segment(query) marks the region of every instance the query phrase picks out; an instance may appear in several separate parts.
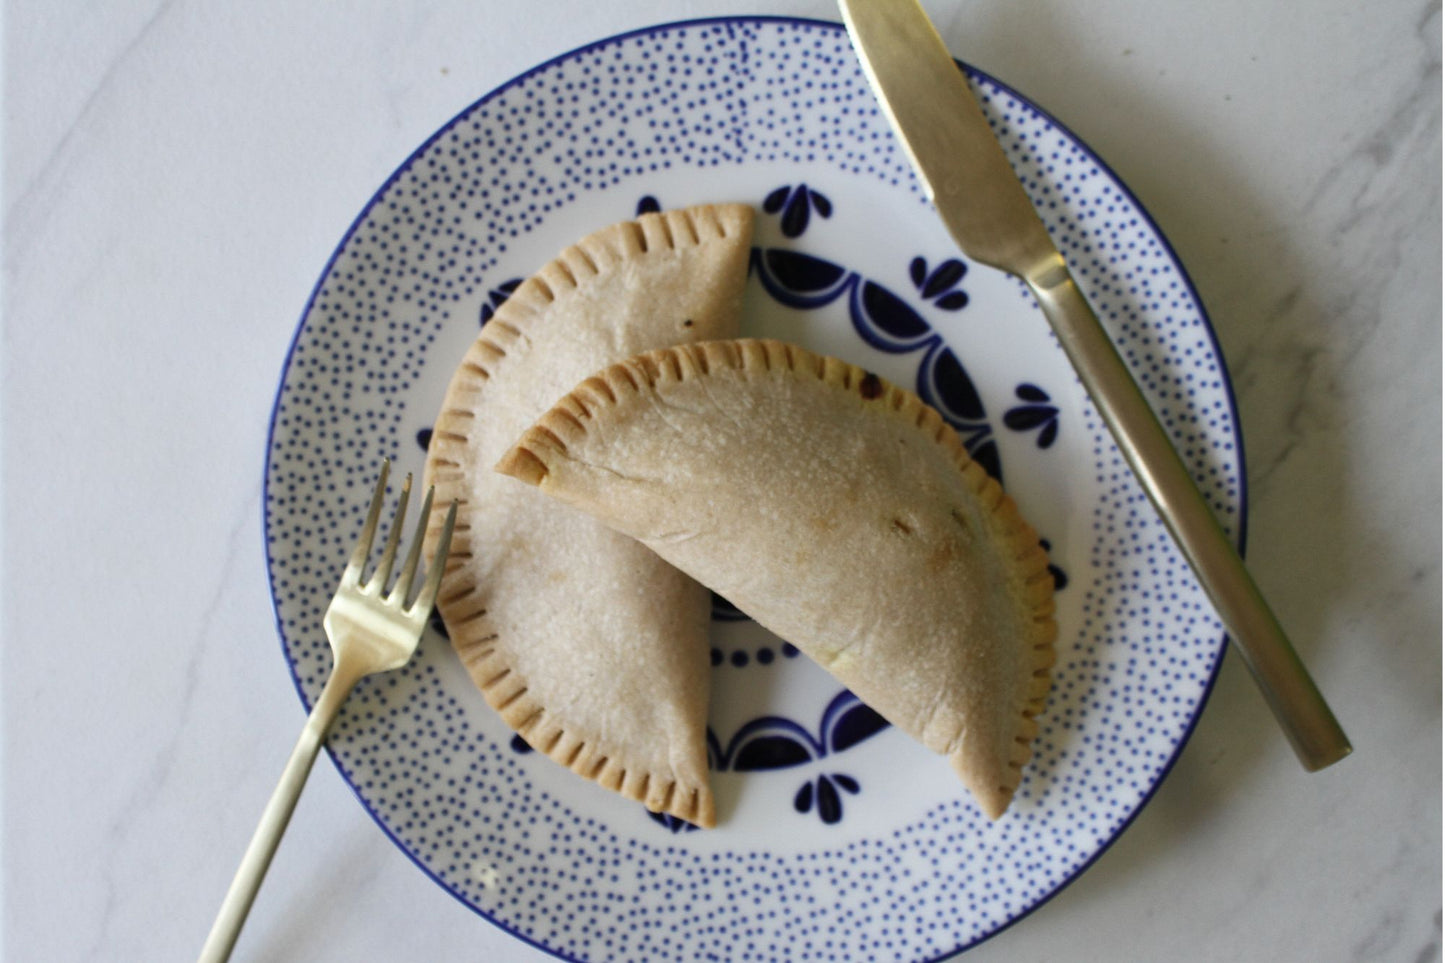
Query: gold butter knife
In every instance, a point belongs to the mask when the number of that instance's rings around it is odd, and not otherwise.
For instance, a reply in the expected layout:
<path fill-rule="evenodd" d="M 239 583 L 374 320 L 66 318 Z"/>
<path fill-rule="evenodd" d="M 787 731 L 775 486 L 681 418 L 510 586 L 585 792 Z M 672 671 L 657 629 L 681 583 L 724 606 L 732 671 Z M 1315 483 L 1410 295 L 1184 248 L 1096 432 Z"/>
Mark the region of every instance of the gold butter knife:
<path fill-rule="evenodd" d="M 1035 296 L 1080 379 L 1171 534 L 1183 552 L 1305 768 L 1314 772 L 1349 755 L 1350 743 L 1093 312 L 1007 160 L 964 76 L 917 0 L 839 0 L 846 25 L 870 83 L 948 231 L 968 258 L 1019 276 Z"/>

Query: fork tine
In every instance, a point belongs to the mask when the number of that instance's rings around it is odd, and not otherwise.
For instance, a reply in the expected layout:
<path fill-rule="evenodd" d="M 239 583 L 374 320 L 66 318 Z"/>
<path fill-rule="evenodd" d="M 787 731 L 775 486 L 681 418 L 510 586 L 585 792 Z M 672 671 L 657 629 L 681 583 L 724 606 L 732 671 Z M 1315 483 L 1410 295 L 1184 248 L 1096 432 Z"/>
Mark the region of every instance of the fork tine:
<path fill-rule="evenodd" d="M 426 580 L 414 604 L 424 612 L 429 612 L 434 604 L 445 569 L 457 511 L 457 503 L 454 499 L 449 508 L 433 556 Z"/>
<path fill-rule="evenodd" d="M 358 585 L 360 580 L 360 576 L 370 552 L 379 519 L 389 473 L 390 461 L 387 459 L 383 461 L 364 526 L 349 562 L 343 574 L 342 584 Z"/>
<path fill-rule="evenodd" d="M 420 522 L 410 544 L 406 558 L 396 584 L 387 599 L 389 603 L 399 602 L 404 609 L 418 567 L 427 520 L 429 519 L 434 492 L 434 487 L 428 489 L 418 516 Z"/>
<path fill-rule="evenodd" d="M 373 576 L 367 583 L 366 591 L 370 592 L 374 591 L 379 595 L 384 592 L 385 586 L 390 577 L 397 551 L 401 531 L 404 526 L 412 481 L 412 475 L 408 474 L 403 483 L 399 497 L 397 510 L 392 520 L 383 552 Z"/>

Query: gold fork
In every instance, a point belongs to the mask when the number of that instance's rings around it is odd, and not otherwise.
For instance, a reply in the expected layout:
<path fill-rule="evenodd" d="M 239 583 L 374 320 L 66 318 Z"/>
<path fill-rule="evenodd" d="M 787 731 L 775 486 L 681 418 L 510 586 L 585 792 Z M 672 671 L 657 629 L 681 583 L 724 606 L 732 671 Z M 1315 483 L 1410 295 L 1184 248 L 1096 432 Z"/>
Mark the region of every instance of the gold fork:
<path fill-rule="evenodd" d="M 397 511 L 375 572 L 364 585 L 361 580 L 377 528 L 390 466 L 384 461 L 361 535 L 322 622 L 333 652 L 333 669 L 309 717 L 241 862 L 200 955 L 202 963 L 228 959 L 316 757 L 344 701 L 362 677 L 402 667 L 412 657 L 433 607 L 449 549 L 456 511 L 455 502 L 448 510 L 425 582 L 413 600 L 409 598 L 420 559 L 425 528 L 434 492 L 428 491 L 420 513 L 421 523 L 411 542 L 399 576 L 391 592 L 383 594 L 392 571 L 412 482 L 408 474 L 400 494 Z"/>

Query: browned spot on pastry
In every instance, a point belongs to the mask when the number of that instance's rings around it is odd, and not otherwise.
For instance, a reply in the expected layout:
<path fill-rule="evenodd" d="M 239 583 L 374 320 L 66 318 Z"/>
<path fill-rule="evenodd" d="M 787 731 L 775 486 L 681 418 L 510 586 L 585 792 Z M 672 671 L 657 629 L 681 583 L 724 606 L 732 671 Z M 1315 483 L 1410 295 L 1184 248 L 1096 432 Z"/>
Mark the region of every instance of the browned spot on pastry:
<path fill-rule="evenodd" d="M 607 764 L 609 760 L 606 755 L 602 755 L 594 762 L 589 773 L 589 778 L 596 779 L 600 774 Z"/>
<path fill-rule="evenodd" d="M 499 330 L 504 332 L 515 339 L 521 337 L 521 332 L 517 327 L 499 318 L 492 318 L 490 331 L 494 333 Z"/>
<path fill-rule="evenodd" d="M 914 528 L 903 519 L 895 517 L 892 521 L 892 527 L 897 531 L 905 535 L 910 535 L 914 533 Z"/>
<path fill-rule="evenodd" d="M 969 521 L 967 517 L 959 508 L 954 508 L 950 510 L 950 515 L 954 522 L 966 532 L 972 533 L 972 529 Z"/>
<path fill-rule="evenodd" d="M 694 320 L 689 318 L 690 319 L 685 319 L 682 323 L 682 327 L 687 328 L 691 327 L 695 324 Z"/>
<path fill-rule="evenodd" d="M 568 450 L 565 442 L 553 431 L 546 424 L 537 424 L 532 430 L 538 435 L 544 438 L 560 452 L 564 453 Z"/>
<path fill-rule="evenodd" d="M 487 369 L 476 363 L 468 361 L 463 363 L 461 367 L 484 380 L 489 380 L 491 374 Z"/>
<path fill-rule="evenodd" d="M 811 528 L 819 532 L 825 533 L 833 530 L 837 527 L 837 523 L 835 519 L 832 515 L 824 514 L 826 515 L 815 515 L 810 518 L 809 523 Z"/>
<path fill-rule="evenodd" d="M 691 240 L 694 245 L 700 243 L 700 235 L 694 217 L 694 211 L 690 209 L 684 209 L 678 212 L 679 219 L 686 228 L 690 235 Z"/>
<path fill-rule="evenodd" d="M 618 401 L 616 395 L 606 378 L 595 375 L 590 377 L 583 383 L 583 387 L 605 398 L 610 403 L 614 404 Z"/>
<path fill-rule="evenodd" d="M 559 402 L 558 407 L 566 410 L 574 419 L 578 419 L 578 424 L 580 427 L 580 419 L 588 419 L 592 417 L 593 413 L 580 393 L 573 392 Z"/>
<path fill-rule="evenodd" d="M 695 345 L 689 345 L 687 349 L 692 357 L 697 368 L 702 375 L 706 375 L 710 373 L 710 365 L 707 351 L 702 347 Z"/>
<path fill-rule="evenodd" d="M 954 539 L 943 539 L 929 554 L 925 563 L 929 571 L 934 573 L 943 572 L 956 562 L 958 557 L 957 545 Z"/>
<path fill-rule="evenodd" d="M 481 688 L 485 690 L 494 686 L 506 678 L 512 671 L 510 667 L 505 667 L 495 675 L 481 683 Z"/>
<path fill-rule="evenodd" d="M 472 613 L 454 619 L 455 624 L 459 625 L 466 624 L 486 616 L 488 609 L 482 608 Z"/>
<path fill-rule="evenodd" d="M 721 350 L 727 364 L 734 369 L 742 369 L 746 367 L 745 358 L 741 349 L 736 341 L 727 341 L 717 345 Z"/>
<path fill-rule="evenodd" d="M 549 303 L 555 300 L 555 294 L 550 286 L 538 276 L 534 275 L 530 281 L 536 286 L 543 301 Z"/>
<path fill-rule="evenodd" d="M 644 253 L 648 252 L 648 247 L 645 230 L 636 221 L 626 223 L 621 227 L 633 236 L 640 251 Z"/>
<path fill-rule="evenodd" d="M 438 600 L 441 605 L 450 605 L 461 600 L 474 592 L 477 587 L 475 583 L 470 581 L 460 586 L 455 591 L 441 597 Z"/>
<path fill-rule="evenodd" d="M 676 350 L 666 350 L 663 355 L 664 361 L 672 377 L 676 381 L 683 381 L 685 378 L 682 365 L 681 353 Z"/>
<path fill-rule="evenodd" d="M 865 372 L 858 386 L 860 395 L 866 400 L 873 400 L 883 395 L 884 386 L 880 378 L 872 372 Z"/>
<path fill-rule="evenodd" d="M 660 375 L 660 369 L 657 358 L 652 354 L 644 354 L 632 360 L 648 386 L 654 386 Z"/>
<path fill-rule="evenodd" d="M 475 681 L 478 672 L 488 667 L 495 652 L 495 646 L 479 648 L 459 636 L 454 642 L 454 647 Z"/>
<path fill-rule="evenodd" d="M 527 693 L 528 689 L 524 686 L 493 707 L 499 712 L 506 709 Z"/>
<path fill-rule="evenodd" d="M 538 485 L 549 473 L 547 466 L 538 456 L 528 449 L 520 446 L 509 450 L 497 464 L 496 470 L 501 473 L 518 479 L 529 484 Z"/>
<path fill-rule="evenodd" d="M 555 411 L 555 416 L 567 422 L 578 431 L 585 433 L 586 429 L 579 418 L 570 411 L 565 408 L 558 406 Z M 586 415 L 587 411 L 575 397 L 572 400 L 577 403 L 580 410 Z"/>
<path fill-rule="evenodd" d="M 627 383 L 634 392 L 638 391 L 640 387 L 632 371 L 628 365 L 620 364 L 613 367 L 610 371 L 615 374 Z"/>

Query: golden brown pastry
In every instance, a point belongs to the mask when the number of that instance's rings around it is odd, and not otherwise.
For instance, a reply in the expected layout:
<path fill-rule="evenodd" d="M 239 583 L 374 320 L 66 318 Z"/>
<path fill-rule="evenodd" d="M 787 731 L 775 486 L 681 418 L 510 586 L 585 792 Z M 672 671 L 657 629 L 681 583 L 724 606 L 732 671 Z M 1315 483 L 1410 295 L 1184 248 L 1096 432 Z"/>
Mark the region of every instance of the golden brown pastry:
<path fill-rule="evenodd" d="M 889 721 L 948 758 L 989 818 L 1006 810 L 1028 760 L 1054 657 L 1053 584 L 1039 540 L 995 481 L 967 456 L 955 431 L 916 396 L 854 366 L 775 341 L 730 340 L 653 351 L 607 368 L 584 381 L 527 430 L 497 468 L 641 541 L 814 659 Z"/>
<path fill-rule="evenodd" d="M 436 505 L 460 502 L 451 558 L 437 604 L 456 650 L 491 705 L 534 747 L 586 777 L 656 810 L 705 826 L 716 823 L 705 749 L 709 661 L 709 597 L 706 590 L 630 538 L 491 470 L 513 441 L 577 382 L 601 367 L 654 347 L 737 334 L 754 213 L 746 205 L 708 205 L 640 217 L 588 235 L 526 281 L 498 308 L 457 368 L 435 426 L 427 461 L 428 483 L 436 485 Z"/>

